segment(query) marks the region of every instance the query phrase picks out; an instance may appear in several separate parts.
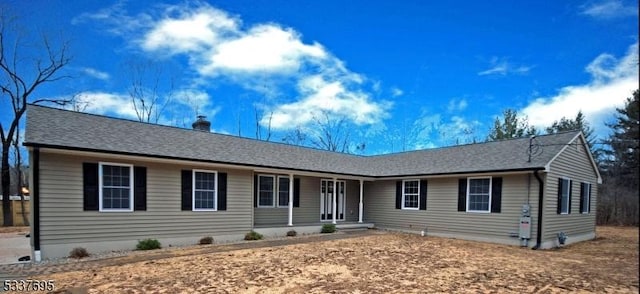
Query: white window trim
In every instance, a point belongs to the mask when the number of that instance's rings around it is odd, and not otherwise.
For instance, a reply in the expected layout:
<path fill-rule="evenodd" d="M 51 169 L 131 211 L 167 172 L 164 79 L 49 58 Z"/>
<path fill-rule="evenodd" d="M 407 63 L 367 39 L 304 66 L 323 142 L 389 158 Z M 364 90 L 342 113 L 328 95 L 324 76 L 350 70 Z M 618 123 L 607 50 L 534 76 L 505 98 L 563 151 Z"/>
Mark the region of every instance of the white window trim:
<path fill-rule="evenodd" d="M 585 211 L 581 211 L 582 214 L 589 214 L 590 212 L 589 205 L 591 201 L 591 183 L 587 182 L 582 182 L 587 185 L 587 190 L 586 188 L 587 194 L 586 193 L 587 200 L 586 204 L 587 203 L 586 207 L 582 202 L 581 205 L 582 205 L 584 210 L 587 210 Z"/>
<path fill-rule="evenodd" d="M 258 174 L 258 182 L 257 187 L 258 191 L 256 191 L 257 195 L 257 208 L 273 208 L 277 207 L 275 205 L 277 202 L 278 195 L 276 194 L 278 185 L 277 178 L 275 175 L 265 174 Z M 268 177 L 273 179 L 274 184 L 272 189 L 273 197 L 272 203 L 269 205 L 261 205 L 260 202 L 260 185 L 261 177 Z"/>
<path fill-rule="evenodd" d="M 218 179 L 218 172 L 213 170 L 192 169 L 192 211 L 217 211 L 218 185 L 219 184 Z M 196 208 L 195 194 L 196 190 L 196 172 L 207 173 L 211 173 L 215 174 L 215 182 L 214 201 L 215 209 L 208 209 Z"/>
<path fill-rule="evenodd" d="M 274 197 L 275 207 L 280 208 L 288 208 L 289 205 L 288 204 L 290 198 L 289 198 L 292 192 L 293 191 L 288 191 L 287 198 L 287 204 L 282 206 L 281 207 L 279 203 L 280 191 L 280 179 L 285 178 L 290 181 L 291 179 L 288 177 L 290 176 L 277 176 L 277 184 L 276 191 L 277 197 Z M 289 184 L 287 184 L 287 191 L 289 188 Z"/>
<path fill-rule="evenodd" d="M 569 201 L 569 195 L 571 192 L 572 186 L 572 182 L 570 178 L 564 177 L 562 179 L 567 181 L 567 185 L 568 191 L 567 189 L 566 206 L 566 211 L 563 211 L 562 208 L 562 202 L 564 202 L 564 197 L 562 197 L 561 202 L 561 215 L 568 215 L 569 213 L 569 207 L 571 204 Z"/>
<path fill-rule="evenodd" d="M 402 181 L 402 203 L 401 208 L 404 210 L 419 210 L 420 206 L 420 179 L 408 179 Z M 407 182 L 418 182 L 418 190 L 417 197 L 418 195 L 417 207 L 405 207 L 405 183 Z"/>
<path fill-rule="evenodd" d="M 132 164 L 128 164 L 108 162 L 99 162 L 98 176 L 99 178 L 99 212 L 134 212 L 134 178 L 133 180 L 134 174 L 134 169 Z M 114 166 L 120 166 L 129 167 L 130 174 L 129 179 L 130 190 L 129 195 L 130 204 L 129 205 L 130 209 L 117 209 L 103 208 L 103 165 Z"/>
<path fill-rule="evenodd" d="M 492 195 L 492 176 L 488 176 L 484 177 L 471 177 L 467 178 L 466 200 L 466 210 L 467 212 L 478 213 L 491 213 Z M 476 180 L 479 179 L 489 179 L 489 196 L 488 209 L 486 210 L 473 210 L 469 209 L 470 203 L 470 181 L 472 180 Z"/>

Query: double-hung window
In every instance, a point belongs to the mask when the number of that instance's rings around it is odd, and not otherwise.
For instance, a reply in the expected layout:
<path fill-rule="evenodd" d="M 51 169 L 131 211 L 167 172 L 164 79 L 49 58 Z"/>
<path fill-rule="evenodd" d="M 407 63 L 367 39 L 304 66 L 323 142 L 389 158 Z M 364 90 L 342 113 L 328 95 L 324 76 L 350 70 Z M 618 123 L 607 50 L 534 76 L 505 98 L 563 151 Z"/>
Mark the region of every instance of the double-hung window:
<path fill-rule="evenodd" d="M 289 191 L 290 181 L 288 177 L 287 177 L 281 176 L 283 177 L 278 177 L 278 206 L 281 207 L 287 207 L 289 204 Z"/>
<path fill-rule="evenodd" d="M 591 193 L 591 184 L 586 182 L 581 184 L 581 213 L 586 214 L 588 214 L 590 209 Z"/>
<path fill-rule="evenodd" d="M 265 175 L 258 175 L 258 208 L 288 207 L 289 202 L 289 186 L 290 182 L 289 178 L 285 176 Z"/>
<path fill-rule="evenodd" d="M 420 181 L 418 180 L 403 180 L 403 189 L 402 209 L 419 209 Z"/>
<path fill-rule="evenodd" d="M 99 163 L 99 197 L 100 211 L 133 211 L 133 166 L 129 164 L 109 163 Z"/>
<path fill-rule="evenodd" d="M 271 175 L 259 175 L 258 178 L 259 183 L 258 186 L 258 207 L 273 207 L 274 205 L 275 196 L 274 193 L 276 185 L 275 180 L 275 176 Z"/>
<path fill-rule="evenodd" d="M 559 210 L 561 214 L 569 214 L 570 198 L 571 180 L 566 178 L 562 178 L 560 182 L 561 183 L 559 188 L 560 190 L 560 208 Z"/>
<path fill-rule="evenodd" d="M 482 178 L 468 178 L 467 189 L 467 211 L 472 212 L 491 212 L 491 177 L 484 177 Z"/>
<path fill-rule="evenodd" d="M 193 170 L 192 182 L 193 192 L 193 211 L 217 211 L 217 172 L 213 171 L 197 170 Z"/>

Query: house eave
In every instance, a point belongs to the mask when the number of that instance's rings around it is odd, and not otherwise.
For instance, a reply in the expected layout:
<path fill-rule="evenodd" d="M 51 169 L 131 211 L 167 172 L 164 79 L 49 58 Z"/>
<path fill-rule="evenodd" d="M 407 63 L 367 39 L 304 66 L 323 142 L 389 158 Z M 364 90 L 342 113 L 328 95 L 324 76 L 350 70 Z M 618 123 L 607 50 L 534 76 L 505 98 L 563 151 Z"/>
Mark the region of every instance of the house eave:
<path fill-rule="evenodd" d="M 525 168 L 501 169 L 486 170 L 472 171 L 463 171 L 443 173 L 424 173 L 410 174 L 387 176 L 378 176 L 374 178 L 377 180 L 398 180 L 416 178 L 439 178 L 456 177 L 479 176 L 489 175 L 510 174 L 522 174 L 531 173 L 537 170 L 544 170 L 544 167 L 529 167 Z"/>
<path fill-rule="evenodd" d="M 470 171 L 463 171 L 436 173 L 423 173 L 392 175 L 373 175 L 342 173 L 281 167 L 218 161 L 148 154 L 142 154 L 109 150 L 95 149 L 26 142 L 22 144 L 29 148 L 33 148 L 38 147 L 44 153 L 72 154 L 76 155 L 110 157 L 121 159 L 125 157 L 130 160 L 149 161 L 178 164 L 183 164 L 188 163 L 195 166 L 209 166 L 214 165 L 220 168 L 225 168 L 247 170 L 258 172 L 280 174 L 293 174 L 303 176 L 311 176 L 315 177 L 349 179 L 369 181 L 384 180 L 393 180 L 415 178 L 436 178 L 472 176 L 485 175 L 529 173 L 538 170 L 543 170 L 548 171 L 548 165 L 544 167 L 533 167 L 502 169 L 497 169 Z"/>

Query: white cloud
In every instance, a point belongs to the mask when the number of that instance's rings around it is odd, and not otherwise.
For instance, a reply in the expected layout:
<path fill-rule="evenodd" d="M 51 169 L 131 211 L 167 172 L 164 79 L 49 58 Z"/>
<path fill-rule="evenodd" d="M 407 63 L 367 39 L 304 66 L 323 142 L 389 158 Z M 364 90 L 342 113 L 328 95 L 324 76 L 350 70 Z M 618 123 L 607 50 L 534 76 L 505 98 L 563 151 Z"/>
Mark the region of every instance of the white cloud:
<path fill-rule="evenodd" d="M 599 19 L 608 19 L 621 18 L 630 16 L 634 16 L 638 15 L 638 10 L 637 6 L 629 5 L 625 5 L 622 1 L 618 0 L 606 0 L 602 1 L 589 3 L 591 4 L 581 6 L 581 14 L 590 16 Z"/>
<path fill-rule="evenodd" d="M 101 80 L 105 80 L 105 81 L 110 79 L 110 75 L 108 73 L 100 71 L 96 69 L 92 68 L 85 67 L 80 69 L 85 74 L 97 79 Z"/>
<path fill-rule="evenodd" d="M 115 114 L 119 116 L 132 119 L 137 118 L 136 114 L 129 96 L 125 94 L 110 93 L 95 91 L 86 91 L 88 92 L 83 92 L 76 95 L 77 102 L 82 105 L 86 106 L 85 112 L 97 114 Z"/>
<path fill-rule="evenodd" d="M 167 50 L 173 54 L 191 52 L 205 52 L 209 50 L 219 42 L 224 42 L 229 36 L 237 36 L 240 20 L 231 17 L 225 12 L 209 6 L 202 6 L 192 10 L 185 7 L 172 6 L 167 12 L 162 19 L 151 25 L 152 29 L 144 34 L 140 41 L 143 49 L 148 51 L 163 50 Z"/>
<path fill-rule="evenodd" d="M 503 58 L 493 57 L 490 61 L 490 66 L 488 69 L 478 72 L 478 75 L 482 76 L 489 75 L 496 75 L 505 76 L 509 74 L 516 74 L 523 75 L 528 73 L 533 68 L 532 66 L 516 65 L 513 64 L 508 61 L 507 58 Z"/>
<path fill-rule="evenodd" d="M 242 37 L 224 42 L 217 46 L 216 51 L 209 59 L 210 63 L 201 69 L 203 73 L 208 74 L 215 73 L 219 70 L 241 71 L 249 73 L 254 72 L 292 72 L 298 70 L 307 58 L 312 60 L 316 59 L 320 60 L 326 58 L 327 54 L 320 44 L 307 45 L 302 43 L 298 34 L 290 29 L 284 29 L 270 23 L 269 25 L 259 25 L 251 29 Z"/>
<path fill-rule="evenodd" d="M 539 97 L 521 111 L 523 114 L 527 115 L 530 123 L 538 127 L 544 128 L 563 117 L 572 118 L 581 110 L 592 127 L 596 128 L 596 133 L 603 134 L 606 129 L 604 124 L 613 113 L 615 108 L 623 106 L 626 100 L 638 86 L 638 43 L 630 46 L 625 57 L 618 59 L 609 54 L 603 53 L 596 58 L 584 69 L 592 75 L 591 83 L 580 85 L 571 85 L 561 88 L 557 94 L 550 97 Z"/>
<path fill-rule="evenodd" d="M 299 32 L 272 22 L 243 25 L 241 18 L 202 2 L 162 6 L 154 18 L 146 13 L 140 14 L 141 21 L 124 13 L 120 4 L 91 15 L 84 15 L 85 19 L 99 20 L 118 27 L 118 19 L 122 19 L 122 25 L 132 24 L 138 30 L 116 29 L 112 30 L 145 52 L 167 56 L 186 56 L 191 68 L 202 80 L 209 81 L 215 79 L 238 84 L 245 88 L 269 96 L 268 104 L 261 108 L 268 112 L 273 111 L 272 128 L 285 129 L 312 122 L 313 114 L 319 112 L 328 112 L 332 115 L 345 117 L 351 122 L 359 125 L 380 123 L 387 115 L 387 111 L 391 104 L 385 101 L 374 101 L 371 93 L 376 93 L 375 84 L 364 77 L 347 69 L 344 63 L 329 52 L 319 42 L 305 42 Z M 288 101 L 278 101 L 277 96 L 292 88 L 294 93 L 287 92 Z M 400 90 L 392 90 L 392 94 L 401 94 Z"/>
<path fill-rule="evenodd" d="M 270 119 L 272 128 L 283 130 L 291 129 L 309 124 L 319 119 L 324 115 L 340 119 L 345 118 L 358 125 L 374 124 L 384 119 L 387 115 L 387 109 L 392 105 L 388 102 L 374 103 L 365 92 L 349 90 L 347 85 L 355 82 L 348 79 L 328 81 L 321 74 L 304 78 L 298 84 L 299 90 L 303 97 L 297 101 L 290 103 L 279 105 L 274 108 L 271 116 L 263 118 L 262 124 L 266 125 Z"/>
<path fill-rule="evenodd" d="M 403 90 L 396 87 L 394 87 L 391 89 L 391 93 L 392 97 L 398 97 L 403 95 L 404 93 L 404 91 Z"/>
<path fill-rule="evenodd" d="M 447 108 L 448 112 L 453 112 L 462 111 L 466 109 L 468 105 L 468 103 L 466 99 L 462 98 L 458 99 L 454 98 L 449 101 Z"/>

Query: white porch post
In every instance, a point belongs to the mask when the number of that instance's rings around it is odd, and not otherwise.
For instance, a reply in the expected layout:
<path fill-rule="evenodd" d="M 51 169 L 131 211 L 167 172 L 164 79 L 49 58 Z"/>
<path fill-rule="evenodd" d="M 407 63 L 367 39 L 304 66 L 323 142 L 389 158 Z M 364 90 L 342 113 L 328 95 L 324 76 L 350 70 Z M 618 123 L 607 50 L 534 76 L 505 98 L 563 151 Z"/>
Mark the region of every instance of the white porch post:
<path fill-rule="evenodd" d="M 294 182 L 294 178 L 293 174 L 289 174 L 289 193 L 288 212 L 288 226 L 293 226 L 293 208 Z"/>
<path fill-rule="evenodd" d="M 337 178 L 334 178 L 333 181 L 333 192 L 332 211 L 332 222 L 333 224 L 337 224 L 336 218 L 337 206 L 337 194 L 338 196 L 337 189 L 338 191 L 337 182 Z"/>
<path fill-rule="evenodd" d="M 358 223 L 363 223 L 363 180 L 359 180 L 360 185 L 359 204 L 359 216 Z"/>

